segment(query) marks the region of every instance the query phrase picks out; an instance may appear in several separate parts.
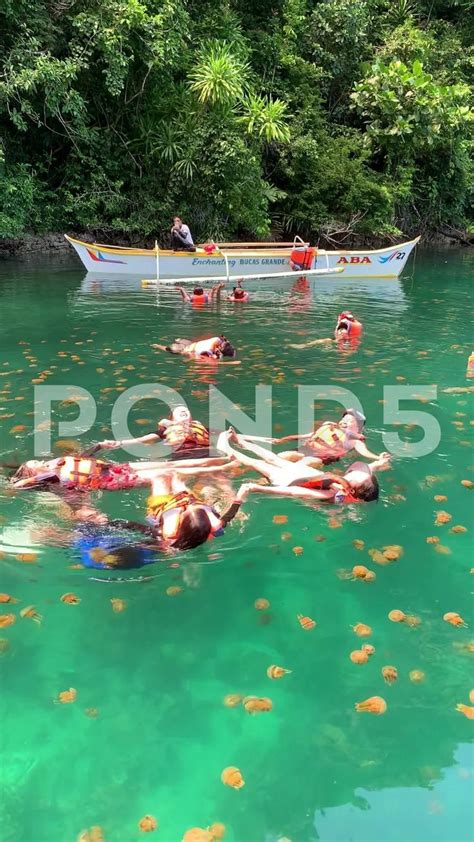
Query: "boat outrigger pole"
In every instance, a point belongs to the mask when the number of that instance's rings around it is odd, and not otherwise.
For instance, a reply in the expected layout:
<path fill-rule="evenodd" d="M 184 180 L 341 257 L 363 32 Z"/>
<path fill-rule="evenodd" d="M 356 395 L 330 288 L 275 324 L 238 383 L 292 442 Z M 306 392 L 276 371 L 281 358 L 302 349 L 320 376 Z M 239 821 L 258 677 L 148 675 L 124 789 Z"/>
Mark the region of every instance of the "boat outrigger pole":
<path fill-rule="evenodd" d="M 152 286 L 158 283 L 166 285 L 191 283 L 195 285 L 201 285 L 207 282 L 227 282 L 255 280 L 265 278 L 275 278 L 324 275 L 340 274 L 344 272 L 344 267 L 335 267 L 337 268 L 305 270 L 291 270 L 274 273 L 262 273 L 243 275 L 233 275 L 207 276 L 181 278 L 155 279 L 142 279 L 141 286 Z"/>

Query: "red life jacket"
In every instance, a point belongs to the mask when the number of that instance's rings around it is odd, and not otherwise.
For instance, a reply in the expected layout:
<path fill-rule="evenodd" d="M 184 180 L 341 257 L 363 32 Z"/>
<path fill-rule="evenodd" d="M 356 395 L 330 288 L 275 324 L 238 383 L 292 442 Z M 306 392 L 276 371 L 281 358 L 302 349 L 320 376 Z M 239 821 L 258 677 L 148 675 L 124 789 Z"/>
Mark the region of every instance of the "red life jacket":
<path fill-rule="evenodd" d="M 295 271 L 300 270 L 311 270 L 316 251 L 315 247 L 294 247 L 290 256 L 290 265 Z"/>
<path fill-rule="evenodd" d="M 355 497 L 349 483 L 342 477 L 331 473 L 327 473 L 323 476 L 301 482 L 294 483 L 294 484 L 304 488 L 315 490 L 334 490 L 335 494 L 338 489 L 333 486 L 341 486 L 344 493 L 344 499 L 342 502 L 345 504 L 360 502 L 359 498 Z"/>
<path fill-rule="evenodd" d="M 207 294 L 203 292 L 202 294 L 198 295 L 194 293 L 191 297 L 191 301 L 193 305 L 203 305 L 208 303 L 208 296 Z"/>

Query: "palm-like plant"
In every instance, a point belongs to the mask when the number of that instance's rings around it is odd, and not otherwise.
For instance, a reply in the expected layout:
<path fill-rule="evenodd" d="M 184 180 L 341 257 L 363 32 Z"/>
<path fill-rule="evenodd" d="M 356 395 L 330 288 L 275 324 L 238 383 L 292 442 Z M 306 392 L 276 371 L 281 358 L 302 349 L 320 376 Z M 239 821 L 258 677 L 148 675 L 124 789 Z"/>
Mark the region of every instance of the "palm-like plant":
<path fill-rule="evenodd" d="M 173 125 L 165 121 L 160 121 L 158 129 L 153 138 L 152 153 L 158 155 L 161 160 L 173 165 L 182 153 L 183 149 L 181 139 L 177 130 Z"/>
<path fill-rule="evenodd" d="M 249 72 L 249 65 L 232 52 L 228 44 L 224 42 L 218 42 L 211 45 L 201 56 L 190 76 L 190 88 L 197 94 L 199 102 L 214 105 L 224 105 L 233 102 L 244 94 L 247 84 L 247 79 Z"/>
<path fill-rule="evenodd" d="M 416 0 L 395 0 L 395 2 L 391 2 L 387 17 L 392 27 L 400 26 L 408 20 L 410 19 L 414 20 L 419 17 L 419 10 L 416 3 Z"/>
<path fill-rule="evenodd" d="M 268 143 L 275 142 L 288 142 L 290 135 L 289 126 L 285 123 L 287 106 L 282 100 L 269 98 L 258 95 L 248 95 L 243 102 L 244 114 L 241 119 L 247 125 L 247 131 L 251 134 L 256 133 Z"/>

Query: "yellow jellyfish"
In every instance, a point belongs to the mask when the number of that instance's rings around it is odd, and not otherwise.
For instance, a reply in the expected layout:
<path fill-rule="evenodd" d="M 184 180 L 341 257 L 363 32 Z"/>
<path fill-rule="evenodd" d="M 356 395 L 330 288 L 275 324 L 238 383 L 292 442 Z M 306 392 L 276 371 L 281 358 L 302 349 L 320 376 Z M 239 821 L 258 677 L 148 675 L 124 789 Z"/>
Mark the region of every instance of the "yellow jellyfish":
<path fill-rule="evenodd" d="M 355 704 L 355 708 L 357 712 L 365 712 L 372 713 L 378 715 L 384 714 L 387 709 L 387 705 L 385 701 L 382 697 L 377 696 L 373 696 L 361 702 Z"/>
<path fill-rule="evenodd" d="M 231 766 L 224 769 L 221 774 L 221 781 L 226 785 L 232 788 L 237 789 L 242 788 L 245 784 L 245 782 L 240 771 L 237 767 Z"/>
<path fill-rule="evenodd" d="M 398 678 L 398 672 L 396 668 L 392 666 L 384 666 L 381 671 L 385 682 L 388 684 L 394 683 Z"/>

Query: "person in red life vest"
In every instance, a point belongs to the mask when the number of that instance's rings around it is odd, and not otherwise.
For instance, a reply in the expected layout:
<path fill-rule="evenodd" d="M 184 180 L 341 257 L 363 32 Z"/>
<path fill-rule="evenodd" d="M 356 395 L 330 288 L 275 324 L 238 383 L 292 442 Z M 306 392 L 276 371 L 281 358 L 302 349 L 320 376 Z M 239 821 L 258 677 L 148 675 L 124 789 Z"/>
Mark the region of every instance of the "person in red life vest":
<path fill-rule="evenodd" d="M 232 429 L 219 436 L 218 446 L 219 450 L 236 459 L 239 463 L 256 471 L 269 480 L 273 487 L 262 486 L 257 483 L 245 483 L 245 489 L 238 497 L 244 499 L 248 492 L 265 493 L 277 496 L 288 496 L 311 500 L 340 503 L 348 503 L 369 502 L 377 500 L 379 496 L 379 484 L 374 472 L 388 469 L 390 465 L 390 455 L 386 454 L 369 464 L 356 461 L 348 468 L 343 476 L 322 471 L 310 464 L 308 458 L 302 462 L 290 462 L 262 447 L 251 442 L 243 436 L 238 436 Z M 231 440 L 242 448 L 261 457 L 256 459 L 236 450 L 229 445 Z"/>
<path fill-rule="evenodd" d="M 174 458 L 204 458 L 210 456 L 210 436 L 208 428 L 200 422 L 193 419 L 186 405 L 179 405 L 174 408 L 168 418 L 164 418 L 159 421 L 156 430 L 140 437 L 118 440 L 105 440 L 99 443 L 100 449 L 115 449 L 140 444 L 151 445 L 161 441 L 168 446 Z"/>
<path fill-rule="evenodd" d="M 147 462 L 119 463 L 109 462 L 85 455 L 72 455 L 50 460 L 31 460 L 24 463 L 10 479 L 11 485 L 18 490 L 36 490 L 60 488 L 70 491 L 92 492 L 98 490 L 114 491 L 131 489 L 152 484 L 158 476 L 164 473 L 168 474 L 173 470 L 178 473 L 186 474 L 190 472 L 221 470 L 228 467 L 229 461 L 220 457 L 203 459 L 189 459 L 186 464 L 174 462 Z"/>
<path fill-rule="evenodd" d="M 344 311 L 338 315 L 333 338 L 329 337 L 312 340 L 306 343 L 298 344 L 290 344 L 289 347 L 300 350 L 307 349 L 322 344 L 328 344 L 336 342 L 340 348 L 348 345 L 356 348 L 360 341 L 363 329 L 362 323 L 355 318 L 351 312 Z"/>
<path fill-rule="evenodd" d="M 335 341 L 359 339 L 362 333 L 363 328 L 362 323 L 355 318 L 351 312 L 345 311 L 338 315 L 335 331 Z"/>
<path fill-rule="evenodd" d="M 293 461 L 300 461 L 306 456 L 319 458 L 322 464 L 329 464 L 338 461 L 353 451 L 365 458 L 376 460 L 387 454 L 375 454 L 367 448 L 363 432 L 366 420 L 364 415 L 356 409 L 349 408 L 344 413 L 339 422 L 324 422 L 311 433 L 302 435 L 291 435 L 276 439 L 272 439 L 272 443 L 280 444 L 292 441 L 303 441 L 304 445 L 301 451 L 290 451 L 278 454 L 283 458 Z"/>
<path fill-rule="evenodd" d="M 151 347 L 158 350 L 162 350 L 175 355 L 180 355 L 195 359 L 207 359 L 217 361 L 227 362 L 229 357 L 235 365 L 239 362 L 232 360 L 236 355 L 236 351 L 233 345 L 227 340 L 225 336 L 215 336 L 195 342 L 188 339 L 177 338 L 171 345 L 166 346 L 159 344 L 152 344 Z"/>
<path fill-rule="evenodd" d="M 229 296 L 228 300 L 232 302 L 239 303 L 245 303 L 249 301 L 249 293 L 242 288 L 242 279 L 239 279 L 236 286 L 233 288 L 232 292 Z"/>
<path fill-rule="evenodd" d="M 21 490 L 46 488 L 52 486 L 57 486 L 69 490 L 89 492 L 95 490 L 125 490 L 150 483 L 149 478 L 135 470 L 133 465 L 125 463 L 121 464 L 108 462 L 85 455 L 72 455 L 50 460 L 30 460 L 24 463 L 10 479 L 11 484 L 16 488 Z"/>
<path fill-rule="evenodd" d="M 219 284 L 214 287 L 206 291 L 203 287 L 198 286 L 194 288 L 193 293 L 189 294 L 182 286 L 176 286 L 176 288 L 179 292 L 183 301 L 197 307 L 212 303 L 216 300 L 218 300 L 220 291 L 223 288 L 224 284 Z"/>

